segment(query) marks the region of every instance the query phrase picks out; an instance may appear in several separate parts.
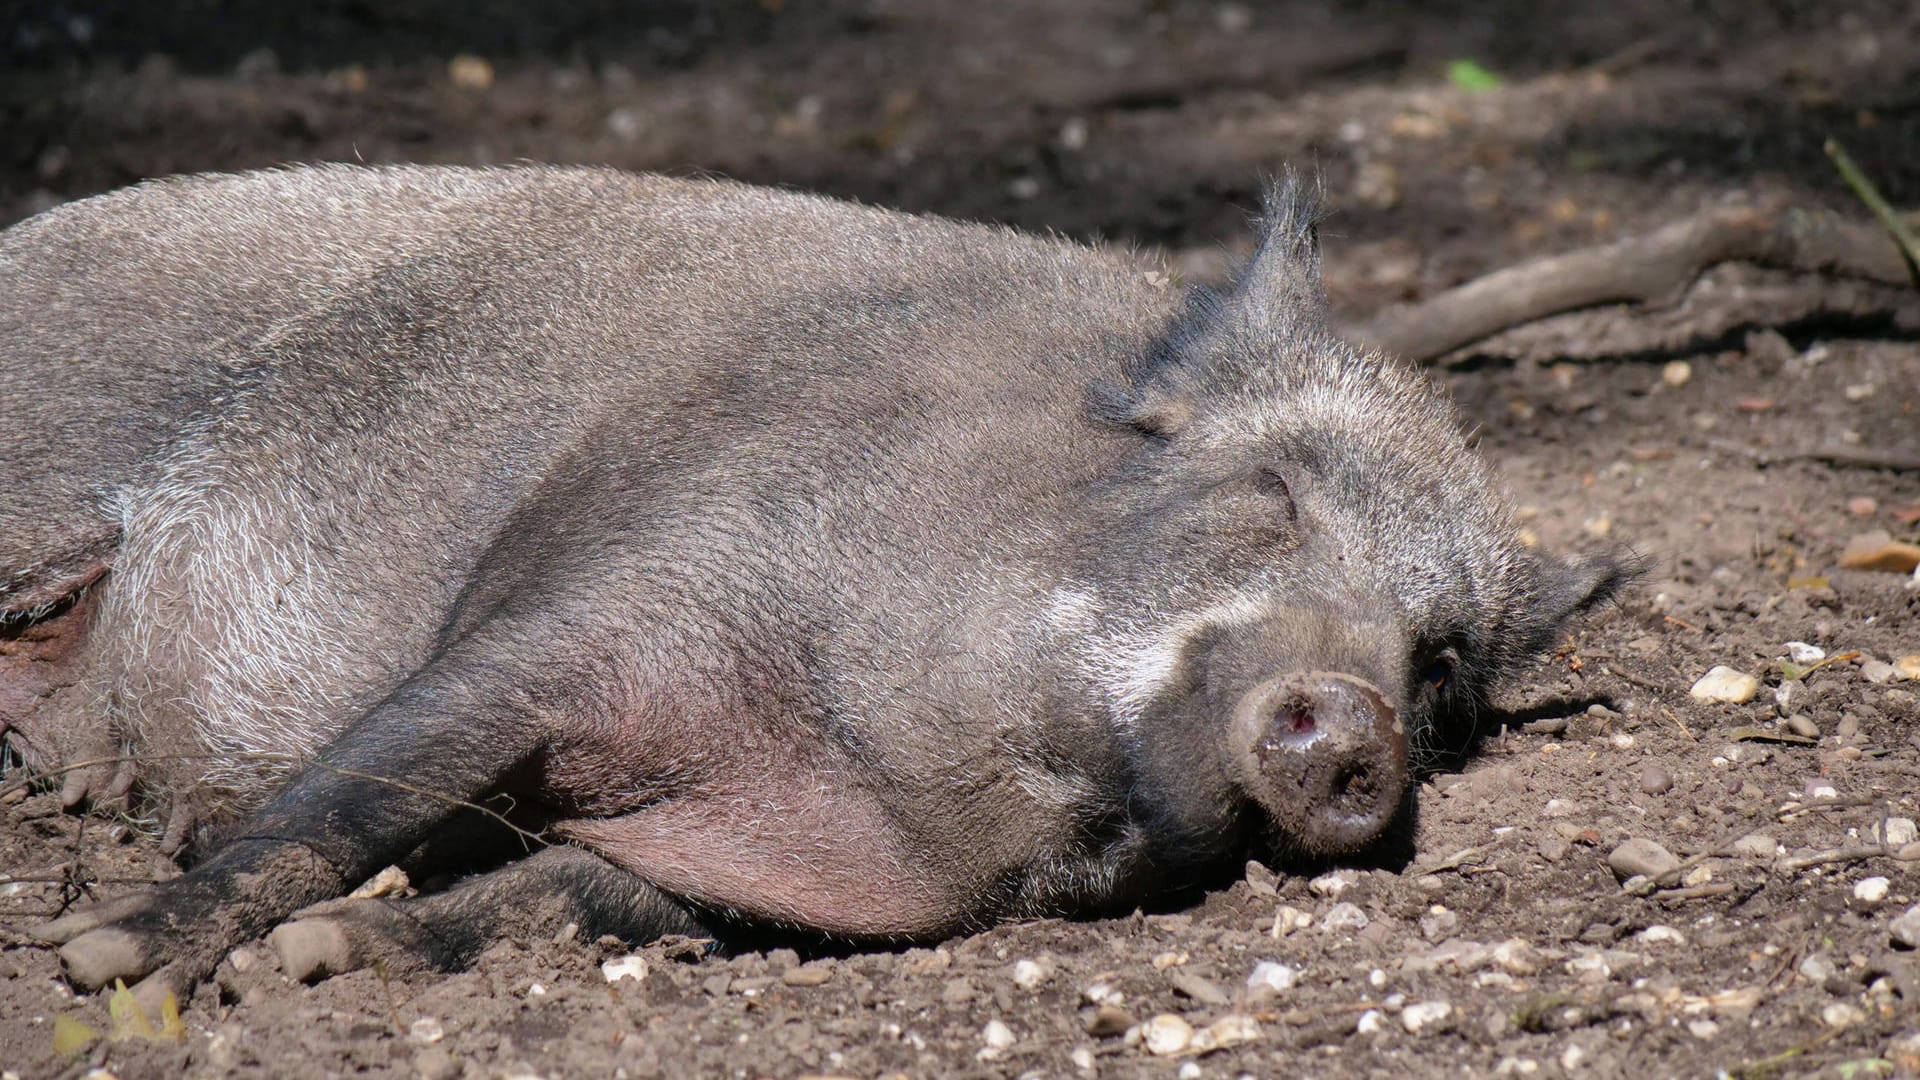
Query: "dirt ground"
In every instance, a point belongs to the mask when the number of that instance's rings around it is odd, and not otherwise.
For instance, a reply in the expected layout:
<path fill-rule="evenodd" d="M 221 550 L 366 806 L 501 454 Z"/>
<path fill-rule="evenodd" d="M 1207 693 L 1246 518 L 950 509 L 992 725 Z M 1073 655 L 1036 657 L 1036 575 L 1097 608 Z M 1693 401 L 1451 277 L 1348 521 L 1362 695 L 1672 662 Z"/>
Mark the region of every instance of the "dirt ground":
<path fill-rule="evenodd" d="M 64 815 L 46 793 L 0 804 L 0 1071 L 6 1076 L 1099 1076 L 1877 1076 L 1920 1073 L 1920 953 L 1920 845 L 1920 669 L 1886 670 L 1920 651 L 1920 579 L 1835 566 L 1849 539 L 1875 529 L 1916 540 L 1920 473 L 1830 459 L 1920 452 L 1920 303 L 1911 294 L 1726 266 L 1658 310 L 1603 309 L 1559 318 L 1469 349 L 1439 368 L 1543 544 L 1562 548 L 1605 533 L 1654 557 L 1653 575 L 1506 696 L 1469 754 L 1440 763 L 1420 784 L 1413 852 L 1372 866 L 1261 868 L 1185 909 L 1096 922 L 1035 921 L 919 949 L 802 959 L 787 951 L 709 958 L 680 942 L 641 948 L 645 978 L 608 983 L 600 964 L 633 951 L 613 943 L 534 941 L 493 948 L 468 974 L 388 980 L 370 971 L 294 986 L 252 945 L 185 1006 L 185 1041 L 97 1040 L 56 1050 L 56 1016 L 111 1030 L 106 997 L 76 998 L 24 931 L 68 902 L 176 873 L 145 836 L 111 820 Z M 1838 137 L 1899 206 L 1920 207 L 1920 16 L 1907 3 L 1861 4 L 1521 4 L 941 3 L 937 0 L 553 5 L 555 14 L 487 0 L 247 5 L 70 2 L 0 10 L 0 223 L 144 176 L 302 161 L 595 162 L 793 185 L 908 208 L 1169 249 L 1190 277 L 1216 276 L 1245 239 L 1261 176 L 1289 162 L 1320 173 L 1336 213 L 1323 233 L 1335 304 L 1352 318 L 1522 259 L 1630 234 L 1745 194 L 1859 213 L 1820 150 Z M 1690 863 L 1672 889 L 1624 888 L 1609 859 L 1639 837 Z M 1699 702 L 1688 689 L 1716 664 L 1761 678 L 1745 704 Z M 1478 60 L 1504 84 L 1471 92 L 1446 76 L 1453 59 Z M 1788 641 L 1824 648 L 1825 665 L 1789 657 Z"/>

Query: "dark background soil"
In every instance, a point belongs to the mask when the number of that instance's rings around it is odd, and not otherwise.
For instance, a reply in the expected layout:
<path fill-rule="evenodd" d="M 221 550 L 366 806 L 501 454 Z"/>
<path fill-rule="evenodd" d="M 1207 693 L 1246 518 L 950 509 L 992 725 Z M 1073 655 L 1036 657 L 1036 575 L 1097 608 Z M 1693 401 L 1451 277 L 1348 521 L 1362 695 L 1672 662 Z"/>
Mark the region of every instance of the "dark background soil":
<path fill-rule="evenodd" d="M 785 952 L 695 961 L 655 946 L 646 980 L 610 988 L 597 967 L 612 946 L 538 941 L 497 948 L 459 977 L 384 980 L 369 971 L 302 988 L 282 981 L 261 949 L 188 1004 L 185 1043 L 96 1042 L 67 1057 L 53 1049 L 56 1014 L 108 1029 L 106 1002 L 65 991 L 53 956 L 18 933 L 74 898 L 76 877 L 100 896 L 173 872 L 138 829 L 60 814 L 43 794 L 0 809 L 0 1067 L 7 1075 L 512 1076 L 846 1076 L 1629 1075 L 1889 1075 L 1920 1022 L 1920 961 L 1888 929 L 1920 896 L 1920 863 L 1877 852 L 1795 871 L 1790 859 L 1867 844 L 1885 818 L 1920 818 L 1920 681 L 1870 682 L 1871 661 L 1920 654 L 1920 592 L 1902 575 L 1834 569 L 1845 541 L 1874 527 L 1914 539 L 1915 472 L 1836 467 L 1800 455 L 1832 446 L 1920 454 L 1920 314 L 1899 293 L 1727 266 L 1661 309 L 1587 311 L 1502 336 L 1439 368 L 1547 547 L 1607 533 L 1657 559 L 1651 581 L 1597 619 L 1503 702 L 1511 725 L 1423 782 L 1413 864 L 1358 870 L 1337 899 L 1301 875 L 1259 873 L 1180 912 L 1008 927 L 927 950 L 854 954 L 792 976 Z M 1820 149 L 1838 137 L 1898 206 L 1920 207 L 1920 15 L 1907 3 L 1049 3 L 514 3 L 468 0 L 288 4 L 93 0 L 0 6 L 0 223 L 150 175 L 310 161 L 577 162 L 737 176 L 926 211 L 1168 249 L 1189 277 L 1217 277 L 1242 248 L 1262 177 L 1290 164 L 1320 175 L 1335 213 L 1324 232 L 1331 295 L 1349 318 L 1525 258 L 1633 234 L 1741 194 L 1860 213 Z M 1095 985 L 1117 989 L 1131 1018 L 1253 1016 L 1260 1037 L 1216 1054 L 1163 1057 L 1087 1027 Z M 1606 858 L 1627 837 L 1651 837 L 1684 858 L 1756 832 L 1777 843 L 1704 860 L 1686 890 L 1641 897 L 1623 891 Z M 1774 700 L 1788 640 L 1865 653 L 1793 682 L 1784 710 Z M 1686 690 L 1718 663 L 1765 677 L 1753 703 L 1705 704 Z M 1249 1001 L 1245 978 L 1261 959 L 1300 969 L 1297 987 Z M 1813 744 L 1736 741 L 1793 714 L 1819 730 Z M 1445 74 L 1468 57 L 1505 77 L 1500 89 L 1469 93 Z M 1281 905 L 1315 916 L 1308 929 L 1272 935 Z M 1410 1032 L 1408 1006 L 1431 1001 L 1451 1012 Z M 1355 904 L 1366 927 L 1324 928 L 1337 903 Z M 989 1051 L 983 1030 L 998 1020 L 1014 1041 Z M 1018 960 L 1039 963 L 1044 979 L 1015 981 Z M 1863 900 L 1855 884 L 1878 876 L 1886 895 Z M 1525 942 L 1496 959 L 1469 946 Z"/>

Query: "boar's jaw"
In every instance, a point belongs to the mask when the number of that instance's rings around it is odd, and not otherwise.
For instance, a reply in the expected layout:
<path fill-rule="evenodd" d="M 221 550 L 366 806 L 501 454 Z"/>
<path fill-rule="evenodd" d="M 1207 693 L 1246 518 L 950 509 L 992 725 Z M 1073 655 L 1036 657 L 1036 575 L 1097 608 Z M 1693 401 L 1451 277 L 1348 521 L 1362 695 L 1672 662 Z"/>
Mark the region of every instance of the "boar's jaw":
<path fill-rule="evenodd" d="M 1377 687 L 1351 675 L 1327 672 L 1286 673 L 1265 681 L 1241 697 L 1231 717 L 1227 742 L 1236 781 L 1266 812 L 1276 832 L 1275 841 L 1312 855 L 1343 855 L 1361 851 L 1378 839 L 1397 815 L 1409 781 L 1405 725 Z"/>

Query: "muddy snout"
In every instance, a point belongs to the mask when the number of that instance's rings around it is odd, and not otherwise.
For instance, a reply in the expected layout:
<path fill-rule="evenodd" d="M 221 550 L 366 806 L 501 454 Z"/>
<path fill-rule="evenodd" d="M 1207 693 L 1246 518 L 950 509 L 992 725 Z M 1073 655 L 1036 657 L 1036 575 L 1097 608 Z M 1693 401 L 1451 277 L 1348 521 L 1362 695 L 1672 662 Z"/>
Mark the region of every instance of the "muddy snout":
<path fill-rule="evenodd" d="M 1408 781 L 1406 734 L 1401 720 L 1378 689 L 1362 679 L 1340 673 L 1310 672 L 1285 674 L 1257 685 L 1240 700 L 1232 720 L 1228 744 L 1241 784 L 1266 810 L 1283 841 L 1310 854 L 1333 855 L 1360 851 L 1378 838 L 1398 813 Z"/>

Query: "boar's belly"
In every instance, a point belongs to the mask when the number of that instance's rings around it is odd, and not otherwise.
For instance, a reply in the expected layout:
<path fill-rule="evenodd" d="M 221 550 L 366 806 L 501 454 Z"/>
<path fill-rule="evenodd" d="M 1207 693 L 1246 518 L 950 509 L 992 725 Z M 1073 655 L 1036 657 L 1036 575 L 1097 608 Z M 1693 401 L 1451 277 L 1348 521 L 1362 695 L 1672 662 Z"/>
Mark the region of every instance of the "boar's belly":
<path fill-rule="evenodd" d="M 704 905 L 731 910 L 749 918 L 854 937 L 920 938 L 947 933 L 970 921 L 963 892 L 936 871 L 930 860 L 910 852 L 873 797 L 832 782 L 812 785 L 797 781 L 782 790 L 739 791 L 674 798 L 619 817 L 569 820 L 559 832 L 666 891 Z"/>

